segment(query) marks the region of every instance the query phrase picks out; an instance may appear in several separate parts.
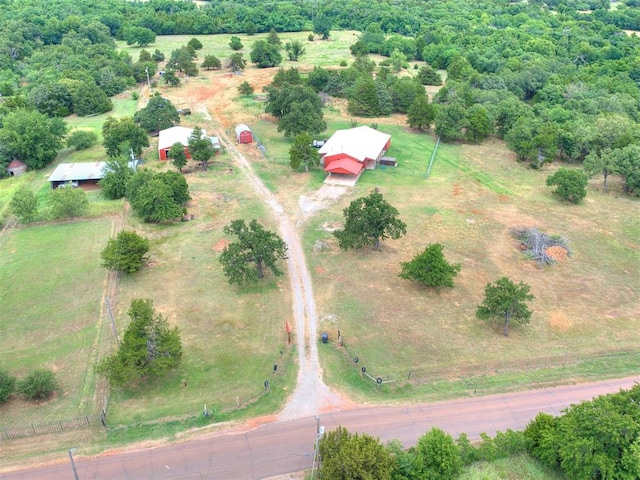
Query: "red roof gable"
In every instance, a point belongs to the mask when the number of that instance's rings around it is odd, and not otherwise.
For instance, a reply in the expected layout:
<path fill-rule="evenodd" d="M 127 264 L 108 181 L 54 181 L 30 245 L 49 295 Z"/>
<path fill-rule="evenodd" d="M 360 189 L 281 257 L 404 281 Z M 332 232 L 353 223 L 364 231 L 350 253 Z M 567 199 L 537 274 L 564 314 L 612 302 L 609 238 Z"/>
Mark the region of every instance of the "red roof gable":
<path fill-rule="evenodd" d="M 343 157 L 332 161 L 327 165 L 326 164 L 324 170 L 328 172 L 352 175 L 356 175 L 360 173 L 363 169 L 364 165 L 356 160 L 347 157 Z"/>

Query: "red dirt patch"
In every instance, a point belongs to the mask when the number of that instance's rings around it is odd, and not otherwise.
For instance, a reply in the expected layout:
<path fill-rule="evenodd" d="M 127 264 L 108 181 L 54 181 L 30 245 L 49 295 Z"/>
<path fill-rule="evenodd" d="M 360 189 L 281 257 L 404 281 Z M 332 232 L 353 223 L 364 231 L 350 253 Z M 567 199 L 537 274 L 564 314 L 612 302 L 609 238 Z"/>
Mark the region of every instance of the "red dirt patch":
<path fill-rule="evenodd" d="M 460 194 L 462 189 L 461 188 L 459 184 L 454 184 L 453 187 L 452 195 L 454 196 L 458 196 Z"/>
<path fill-rule="evenodd" d="M 223 238 L 224 239 L 220 239 L 217 243 L 213 245 L 212 249 L 217 252 L 219 252 L 223 251 L 226 246 L 230 243 L 228 240 Z"/>
<path fill-rule="evenodd" d="M 565 261 L 568 257 L 568 253 L 566 249 L 561 246 L 554 246 L 548 247 L 545 251 L 546 254 L 557 262 L 561 262 Z"/>
<path fill-rule="evenodd" d="M 324 268 L 320 266 L 317 266 L 315 270 L 316 270 L 316 273 L 321 274 L 325 272 Z"/>

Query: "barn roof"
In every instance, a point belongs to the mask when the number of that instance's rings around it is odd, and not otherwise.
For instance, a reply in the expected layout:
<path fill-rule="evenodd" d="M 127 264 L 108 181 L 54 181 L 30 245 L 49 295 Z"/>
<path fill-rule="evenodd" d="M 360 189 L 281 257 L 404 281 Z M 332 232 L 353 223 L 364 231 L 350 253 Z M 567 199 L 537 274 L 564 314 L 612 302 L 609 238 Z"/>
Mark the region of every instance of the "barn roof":
<path fill-rule="evenodd" d="M 248 125 L 244 124 L 239 124 L 235 127 L 235 131 L 236 135 L 237 135 L 245 131 L 251 131 Z"/>
<path fill-rule="evenodd" d="M 340 154 L 346 154 L 362 162 L 368 159 L 376 159 L 384 149 L 391 137 L 390 135 L 378 131 L 368 126 L 355 127 L 355 128 L 340 130 L 336 131 L 322 147 L 317 151 L 325 157 Z"/>
<path fill-rule="evenodd" d="M 189 138 L 192 134 L 194 129 L 180 126 L 175 126 L 159 132 L 158 146 L 158 150 L 163 150 L 169 148 L 179 142 L 188 147 Z M 206 131 L 202 129 L 202 135 L 206 137 Z"/>
<path fill-rule="evenodd" d="M 61 182 L 85 180 L 101 179 L 104 177 L 104 173 L 106 162 L 86 162 L 82 163 L 63 163 L 59 164 L 51 175 L 48 180 L 50 182 Z"/>
<path fill-rule="evenodd" d="M 14 169 L 18 168 L 27 167 L 27 165 L 19 160 L 13 160 L 7 165 L 7 169 Z"/>

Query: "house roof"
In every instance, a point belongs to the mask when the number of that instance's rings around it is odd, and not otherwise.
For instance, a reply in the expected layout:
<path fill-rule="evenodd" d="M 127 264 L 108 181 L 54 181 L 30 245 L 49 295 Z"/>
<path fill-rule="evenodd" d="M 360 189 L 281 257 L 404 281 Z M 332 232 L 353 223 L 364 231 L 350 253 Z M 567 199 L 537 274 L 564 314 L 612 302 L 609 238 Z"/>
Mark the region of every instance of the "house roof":
<path fill-rule="evenodd" d="M 179 142 L 188 147 L 189 138 L 192 134 L 194 129 L 180 126 L 174 126 L 159 132 L 158 146 L 158 150 L 163 150 L 169 148 Z M 202 135 L 206 137 L 206 131 L 202 129 Z"/>
<path fill-rule="evenodd" d="M 60 182 L 84 180 L 101 179 L 104 177 L 104 173 L 106 162 L 87 162 L 83 163 L 60 163 L 48 179 L 49 182 Z"/>
<path fill-rule="evenodd" d="M 239 124 L 235 127 L 235 131 L 236 135 L 237 135 L 245 131 L 251 131 L 248 125 L 244 124 Z"/>
<path fill-rule="evenodd" d="M 352 175 L 356 175 L 360 173 L 364 168 L 364 164 L 352 159 L 347 157 L 342 158 L 338 159 L 331 162 L 325 167 L 325 171 L 333 173 L 347 174 Z"/>
<path fill-rule="evenodd" d="M 317 151 L 325 157 L 340 154 L 346 154 L 362 162 L 368 159 L 376 159 L 389 141 L 391 136 L 367 126 L 360 126 L 354 128 L 336 131 L 322 147 Z"/>

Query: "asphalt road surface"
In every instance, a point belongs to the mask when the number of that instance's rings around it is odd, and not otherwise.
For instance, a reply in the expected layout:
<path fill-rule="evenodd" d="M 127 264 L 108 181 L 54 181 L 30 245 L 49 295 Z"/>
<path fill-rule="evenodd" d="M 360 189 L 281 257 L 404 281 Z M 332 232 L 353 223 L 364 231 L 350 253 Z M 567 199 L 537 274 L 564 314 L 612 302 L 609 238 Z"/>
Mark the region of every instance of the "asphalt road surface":
<path fill-rule="evenodd" d="M 185 442 L 156 448 L 90 457 L 74 457 L 79 479 L 213 479 L 228 480 L 261 479 L 311 468 L 317 429 L 316 419 L 312 416 L 293 420 L 265 423 L 257 427 L 237 426 Z M 340 425 L 353 432 L 366 432 L 385 441 L 399 439 L 407 449 L 416 443 L 419 437 L 433 426 L 438 426 L 455 437 L 464 432 L 473 440 L 483 432 L 493 436 L 497 430 L 521 429 L 541 411 L 556 415 L 569 405 L 603 394 L 629 388 L 640 381 L 640 376 L 599 382 L 556 387 L 530 391 L 396 407 L 372 407 L 321 414 L 319 423 L 328 431 Z M 0 479 L 24 479 L 53 480 L 74 478 L 69 458 L 64 456 L 59 464 L 19 471 L 0 473 Z"/>

